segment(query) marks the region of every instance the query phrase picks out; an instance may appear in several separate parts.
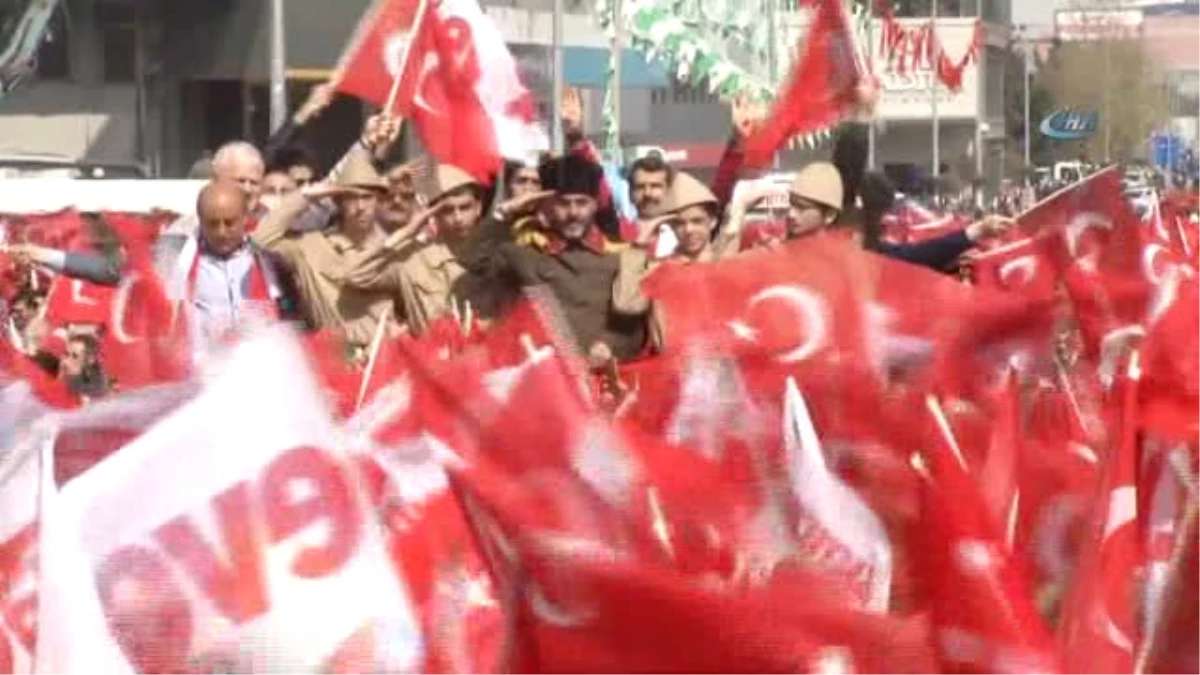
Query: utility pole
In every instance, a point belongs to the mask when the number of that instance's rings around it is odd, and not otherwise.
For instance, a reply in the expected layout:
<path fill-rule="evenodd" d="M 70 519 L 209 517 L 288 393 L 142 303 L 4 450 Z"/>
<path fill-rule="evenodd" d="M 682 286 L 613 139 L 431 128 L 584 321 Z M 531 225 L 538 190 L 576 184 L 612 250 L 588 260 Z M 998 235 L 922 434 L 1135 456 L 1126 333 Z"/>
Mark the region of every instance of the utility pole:
<path fill-rule="evenodd" d="M 976 81 L 977 99 L 976 104 L 978 113 L 976 121 L 975 133 L 976 165 L 975 171 L 977 181 L 983 179 L 984 169 L 984 129 L 986 113 L 984 91 L 986 85 L 985 76 L 985 67 L 987 55 L 987 47 L 981 47 L 979 55 L 976 60 Z M 987 29 L 982 10 L 982 0 L 975 0 L 975 15 L 986 36 Z M 986 46 L 986 37 L 983 42 Z"/>
<path fill-rule="evenodd" d="M 552 23 L 552 60 L 553 74 L 552 97 L 552 123 L 553 127 L 550 134 L 552 149 L 555 154 L 562 154 L 564 150 L 564 144 L 562 128 L 561 104 L 564 91 L 563 54 L 563 0 L 554 0 Z"/>
<path fill-rule="evenodd" d="M 876 159 L 876 127 L 875 118 L 868 120 L 868 168 L 873 171 L 877 168 Z M 875 53 L 873 24 L 874 18 L 874 2 L 867 2 L 867 48 L 868 60 Z M 880 90 L 879 95 L 882 99 L 882 86 L 880 83 Z M 879 106 L 882 107 L 881 101 Z"/>
<path fill-rule="evenodd" d="M 1104 161 L 1106 165 L 1111 163 L 1111 144 L 1112 138 L 1111 115 L 1112 111 L 1111 94 L 1112 43 L 1122 29 L 1123 16 L 1121 14 L 1123 4 L 1122 0 L 1116 0 L 1115 4 L 1117 16 L 1116 31 L 1110 26 L 1103 30 L 1104 36 L 1103 46 L 1104 52 L 1104 68 L 1103 85 L 1104 89 L 1103 104 L 1104 132 L 1103 146 L 1104 154 Z"/>
<path fill-rule="evenodd" d="M 284 8 L 284 0 L 271 0 L 269 8 L 270 14 L 270 130 L 274 132 L 284 124 L 288 113 L 286 68 L 286 58 Z"/>
<path fill-rule="evenodd" d="M 778 92 L 779 85 L 778 43 L 778 31 L 777 22 L 779 14 L 778 0 L 767 0 L 768 19 L 768 43 L 767 48 L 768 70 L 771 86 Z M 780 165 L 779 152 L 775 152 L 773 163 L 773 168 L 777 171 Z"/>
<path fill-rule="evenodd" d="M 1027 172 L 1031 166 L 1031 125 L 1030 84 L 1031 74 L 1028 36 L 1022 32 L 1021 37 L 1023 77 L 1023 103 L 1024 107 L 1023 138 L 1023 149 L 1024 165 Z"/>
<path fill-rule="evenodd" d="M 939 193 L 940 159 L 940 124 L 937 99 L 938 79 L 936 65 L 932 61 L 929 65 L 932 133 L 932 179 L 931 184 L 935 201 Z M 937 32 L 938 6 L 938 0 L 931 0 L 931 19 L 932 33 L 936 36 Z"/>
<path fill-rule="evenodd" d="M 615 156 L 610 159 L 619 165 L 623 165 L 622 120 L 622 67 L 624 48 L 623 0 L 613 0 L 613 38 L 611 47 L 613 56 L 612 95 L 612 132 Z"/>

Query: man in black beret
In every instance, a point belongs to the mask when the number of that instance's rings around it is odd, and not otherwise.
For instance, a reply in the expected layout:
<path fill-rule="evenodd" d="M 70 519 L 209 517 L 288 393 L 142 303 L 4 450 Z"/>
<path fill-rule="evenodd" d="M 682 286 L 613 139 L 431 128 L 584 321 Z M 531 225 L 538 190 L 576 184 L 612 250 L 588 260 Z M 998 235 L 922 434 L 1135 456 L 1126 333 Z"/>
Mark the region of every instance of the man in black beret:
<path fill-rule="evenodd" d="M 544 160 L 537 171 L 544 191 L 539 194 L 542 216 L 549 227 L 545 246 L 537 248 L 517 245 L 513 240 L 511 223 L 495 219 L 482 227 L 470 248 L 470 269 L 475 276 L 519 287 L 546 286 L 558 300 L 564 317 L 581 350 L 595 361 L 602 361 L 609 357 L 628 359 L 638 356 L 645 346 L 646 335 L 644 318 L 619 316 L 611 311 L 613 287 L 618 268 L 618 252 L 623 245 L 610 242 L 597 225 L 596 220 L 604 170 L 597 164 L 576 154 Z"/>

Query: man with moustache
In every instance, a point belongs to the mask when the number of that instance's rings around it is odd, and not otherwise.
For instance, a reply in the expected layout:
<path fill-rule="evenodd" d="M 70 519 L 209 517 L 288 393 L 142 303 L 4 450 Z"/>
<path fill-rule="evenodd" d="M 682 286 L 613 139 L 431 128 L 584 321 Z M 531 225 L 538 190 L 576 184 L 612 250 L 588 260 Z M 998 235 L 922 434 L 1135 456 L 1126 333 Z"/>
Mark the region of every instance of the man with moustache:
<path fill-rule="evenodd" d="M 464 257 L 468 243 L 478 227 L 483 213 L 488 191 L 477 179 L 454 165 L 438 165 L 434 171 L 433 197 L 429 208 L 413 217 L 407 225 L 392 232 L 378 250 L 367 256 L 346 275 L 346 283 L 355 288 L 398 295 L 403 299 L 403 312 L 411 332 L 419 334 L 427 330 L 432 321 L 452 312 L 452 307 L 470 305 L 475 316 L 486 319 L 492 317 L 501 307 L 496 288 L 468 275 Z M 426 224 L 432 219 L 437 225 L 433 237 L 424 232 Z"/>
<path fill-rule="evenodd" d="M 645 318 L 622 316 L 612 311 L 613 285 L 619 266 L 618 252 L 624 247 L 609 241 L 595 223 L 603 178 L 603 168 L 577 154 L 545 160 L 538 169 L 542 186 L 553 193 L 542 206 L 542 213 L 549 227 L 546 246 L 541 249 L 514 243 L 510 223 L 500 220 L 488 220 L 467 245 L 468 268 L 480 281 L 515 288 L 546 286 L 559 302 L 563 315 L 580 348 L 595 361 L 604 361 L 609 357 L 628 359 L 638 356 L 646 344 Z"/>

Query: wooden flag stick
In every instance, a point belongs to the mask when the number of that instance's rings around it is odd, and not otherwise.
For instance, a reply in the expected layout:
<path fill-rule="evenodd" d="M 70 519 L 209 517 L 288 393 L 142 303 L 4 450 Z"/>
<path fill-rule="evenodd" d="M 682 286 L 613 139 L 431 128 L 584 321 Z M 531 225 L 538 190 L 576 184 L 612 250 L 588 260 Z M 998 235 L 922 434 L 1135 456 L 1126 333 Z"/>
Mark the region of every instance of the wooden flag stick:
<path fill-rule="evenodd" d="M 414 42 L 419 38 L 430 0 L 419 0 L 418 6 L 411 29 L 400 59 L 399 66 L 393 78 L 387 99 L 383 109 L 384 114 L 391 115 L 408 62 Z"/>
<path fill-rule="evenodd" d="M 1134 675 L 1143 675 L 1157 669 L 1156 665 L 1166 648 L 1162 623 L 1181 610 L 1183 575 L 1187 573 L 1187 564 L 1193 559 L 1189 554 L 1195 549 L 1196 539 L 1200 538 L 1200 492 L 1188 461 L 1171 459 L 1170 466 L 1184 487 L 1187 502 L 1184 506 L 1183 518 L 1176 536 L 1170 559 L 1166 565 L 1166 588 L 1163 593 L 1163 600 L 1158 609 L 1160 613 L 1156 620 L 1150 622 L 1150 630 L 1141 641 L 1140 649 L 1134 663 Z"/>
<path fill-rule="evenodd" d="M 387 331 L 387 326 L 392 314 L 392 306 L 388 305 L 381 316 L 370 346 L 367 363 L 364 370 L 355 406 L 356 411 L 362 406 L 384 338 Z"/>

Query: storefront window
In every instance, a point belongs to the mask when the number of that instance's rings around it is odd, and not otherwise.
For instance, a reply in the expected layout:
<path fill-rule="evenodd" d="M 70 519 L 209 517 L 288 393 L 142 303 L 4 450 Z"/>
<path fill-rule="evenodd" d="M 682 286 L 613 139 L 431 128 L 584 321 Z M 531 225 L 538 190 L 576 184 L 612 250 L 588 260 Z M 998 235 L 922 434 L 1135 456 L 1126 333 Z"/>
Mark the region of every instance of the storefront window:
<path fill-rule="evenodd" d="M 931 0 L 894 0 L 892 5 L 895 16 L 900 17 L 930 17 L 933 8 Z M 977 0 L 937 0 L 937 10 L 939 16 L 948 17 L 960 17 L 975 16 L 976 4 Z"/>

